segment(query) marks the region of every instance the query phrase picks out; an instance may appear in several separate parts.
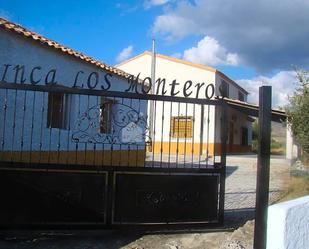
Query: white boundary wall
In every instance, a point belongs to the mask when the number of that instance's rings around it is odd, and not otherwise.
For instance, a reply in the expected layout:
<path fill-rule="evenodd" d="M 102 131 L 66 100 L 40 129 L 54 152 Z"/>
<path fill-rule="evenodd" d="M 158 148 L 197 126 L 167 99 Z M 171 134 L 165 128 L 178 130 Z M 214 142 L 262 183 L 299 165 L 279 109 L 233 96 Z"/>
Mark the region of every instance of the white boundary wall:
<path fill-rule="evenodd" d="M 305 196 L 297 199 L 273 205 L 268 208 L 268 216 L 267 239 L 267 249 L 309 249 L 309 196 Z"/>

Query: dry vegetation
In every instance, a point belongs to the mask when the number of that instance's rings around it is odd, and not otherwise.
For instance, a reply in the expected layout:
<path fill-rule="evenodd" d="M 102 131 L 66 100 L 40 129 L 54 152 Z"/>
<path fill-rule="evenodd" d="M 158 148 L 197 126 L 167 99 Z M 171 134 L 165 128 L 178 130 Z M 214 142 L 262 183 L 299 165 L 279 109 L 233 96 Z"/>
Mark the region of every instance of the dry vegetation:
<path fill-rule="evenodd" d="M 282 199 L 279 201 L 281 202 L 290 200 L 298 198 L 304 196 L 309 195 L 309 177 L 308 175 L 306 176 L 292 176 L 290 177 L 289 188 L 287 195 Z"/>

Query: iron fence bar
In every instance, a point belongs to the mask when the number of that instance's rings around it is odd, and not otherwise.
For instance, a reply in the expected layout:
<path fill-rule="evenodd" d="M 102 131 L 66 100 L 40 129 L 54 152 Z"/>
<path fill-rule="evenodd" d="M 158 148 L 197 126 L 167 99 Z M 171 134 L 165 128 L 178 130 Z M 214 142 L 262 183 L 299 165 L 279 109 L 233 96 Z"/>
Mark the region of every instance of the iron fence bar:
<path fill-rule="evenodd" d="M 219 202 L 219 224 L 223 225 L 224 219 L 224 214 L 225 194 L 225 188 L 226 168 L 226 146 L 228 127 L 228 121 L 227 123 L 228 117 L 227 119 L 228 112 L 228 108 L 227 104 L 223 99 L 222 101 L 223 103 L 221 108 L 222 108 L 221 129 L 220 131 L 221 135 L 221 158 L 220 171 L 221 169 L 220 177 L 220 181 Z"/>
<path fill-rule="evenodd" d="M 79 147 L 79 143 L 76 143 L 75 147 L 76 155 L 76 164 L 78 164 L 78 159 Z M 78 112 L 77 116 L 80 117 L 80 113 L 81 115 L 80 110 L 81 103 L 80 98 L 80 94 L 78 94 Z"/>
<path fill-rule="evenodd" d="M 87 150 L 88 145 L 88 141 L 87 140 L 84 144 L 84 165 L 86 165 L 87 161 L 86 163 L 87 159 L 87 152 L 88 148 Z M 89 95 L 87 95 L 87 106 L 86 110 L 89 110 Z"/>
<path fill-rule="evenodd" d="M 16 109 L 17 105 L 16 107 L 17 103 L 17 90 L 15 90 L 15 94 L 14 107 L 14 111 L 13 118 L 12 127 L 13 131 L 12 138 L 11 155 L 11 161 L 13 161 L 13 156 L 14 144 L 15 136 L 15 132 L 16 122 L 15 124 L 16 118 L 16 111 L 17 107 Z"/>
<path fill-rule="evenodd" d="M 27 91 L 24 91 L 24 98 L 22 110 L 23 110 L 22 121 L 22 127 L 21 134 L 20 143 L 21 147 L 20 156 L 20 161 L 24 160 L 23 159 L 23 151 L 24 141 L 23 143 L 24 136 L 24 132 L 25 120 L 26 104 L 27 95 Z"/>
<path fill-rule="evenodd" d="M 179 102 L 184 103 L 189 103 L 217 105 L 221 105 L 221 101 L 218 99 L 202 99 L 185 97 L 171 96 L 164 95 L 144 94 L 134 93 L 128 92 L 112 91 L 94 90 L 79 88 L 75 88 L 67 87 L 60 85 L 55 85 L 51 86 L 47 85 L 33 85 L 24 83 L 24 84 L 9 83 L 0 81 L 0 89 L 8 89 L 25 90 L 45 92 L 51 92 L 69 94 L 77 94 L 98 96 L 115 97 L 122 97 L 134 99 L 151 100 Z"/>
<path fill-rule="evenodd" d="M 61 117 L 60 119 L 61 123 L 58 128 L 58 133 L 57 150 L 57 161 L 59 164 L 60 154 L 60 147 L 61 145 L 60 140 L 61 134 L 61 130 L 64 126 L 64 118 L 63 120 L 64 114 L 64 103 L 66 98 L 66 94 L 65 96 L 64 94 L 63 99 L 60 106 L 60 117 Z"/>
<path fill-rule="evenodd" d="M 119 149 L 121 152 L 122 150 L 122 145 L 120 142 Z M 124 98 L 121 98 L 121 103 L 123 106 L 124 102 Z M 120 166 L 120 159 L 118 165 Z M 129 153 L 128 156 L 129 158 Z M 114 100 L 115 102 L 115 99 Z M 128 163 L 127 164 L 128 166 Z"/>
<path fill-rule="evenodd" d="M 160 148 L 161 146 L 160 151 L 160 167 L 162 167 L 163 155 L 163 139 L 164 135 L 163 137 L 164 125 L 164 106 L 165 102 L 163 100 L 162 105 L 162 113 L 161 122 L 162 120 L 161 127 L 161 144 Z"/>
<path fill-rule="evenodd" d="M 209 166 L 209 162 L 208 164 L 209 158 L 209 136 L 210 120 L 209 116 L 210 114 L 210 105 L 208 105 L 207 108 L 207 132 L 206 147 L 206 165 L 207 169 Z M 213 145 L 215 148 L 215 141 L 214 139 L 214 145 Z M 214 162 L 215 164 L 215 161 Z"/>
<path fill-rule="evenodd" d="M 204 124 L 203 120 L 204 114 L 204 106 L 202 103 L 200 106 L 200 114 L 201 112 L 200 119 L 200 125 L 199 140 L 200 140 L 199 145 L 198 162 L 198 166 L 200 169 L 201 165 L 201 156 L 203 149 L 203 138 L 204 132 L 203 134 Z"/>
<path fill-rule="evenodd" d="M 101 165 L 104 165 L 104 157 L 105 159 L 104 150 L 105 152 L 104 147 L 104 141 L 102 144 L 102 152 L 101 153 L 102 157 L 101 161 Z"/>
<path fill-rule="evenodd" d="M 69 108 L 68 121 L 67 138 L 67 152 L 71 157 L 70 148 L 70 142 L 71 120 L 72 111 L 72 107 L 71 103 L 69 103 Z M 66 156 L 66 163 L 68 166 L 69 162 L 69 156 Z M 71 98 L 73 98 L 76 96 L 72 95 L 71 94 Z M 69 101 L 72 102 L 72 99 L 69 99 Z"/>
<path fill-rule="evenodd" d="M 186 167 L 186 163 L 185 165 L 186 160 L 186 156 L 187 140 L 187 129 L 188 113 L 188 103 L 184 104 L 186 105 L 185 108 L 185 118 L 186 116 L 185 123 L 185 130 L 184 137 L 185 135 L 184 142 L 184 167 Z"/>
<path fill-rule="evenodd" d="M 136 168 L 138 165 L 139 151 L 139 147 L 137 142 L 136 144 Z M 141 109 L 141 101 L 142 100 L 138 99 L 138 115 L 140 115 Z M 145 160 L 144 161 L 145 163 Z"/>
<path fill-rule="evenodd" d="M 43 107 L 45 106 L 46 92 L 43 92 L 42 95 L 42 101 L 43 103 L 41 109 L 41 117 L 40 134 L 39 151 L 39 163 L 41 163 L 43 141 L 42 142 L 43 136 L 43 128 L 44 112 L 45 108 Z"/>
<path fill-rule="evenodd" d="M 123 106 L 124 102 L 124 98 L 121 98 L 121 103 Z M 122 144 L 120 142 L 119 148 L 120 146 L 120 151 L 122 151 Z M 119 160 L 119 164 L 120 166 L 120 162 Z"/>
<path fill-rule="evenodd" d="M 177 121 L 177 131 L 176 146 L 176 167 L 178 167 L 178 163 L 179 151 L 179 131 L 180 123 L 179 125 L 180 121 L 179 123 L 180 119 L 180 102 L 178 102 L 178 106 L 177 119 L 178 123 Z"/>
<path fill-rule="evenodd" d="M 216 127 L 218 123 L 218 121 L 220 125 L 222 121 L 222 109 L 223 109 L 221 105 L 219 108 L 215 108 L 214 113 L 215 111 L 214 116 L 214 127 Z M 217 151 L 219 146 L 216 146 L 216 137 L 214 136 L 212 136 L 213 142 L 214 143 L 213 150 L 213 163 L 214 165 L 218 162 L 216 162 Z M 221 133 L 221 129 L 220 127 L 220 131 Z M 221 163 L 220 161 L 219 164 Z M 214 129 L 215 131 L 215 128 Z M 220 137 L 221 139 L 221 136 Z"/>
<path fill-rule="evenodd" d="M 96 165 L 96 159 L 97 153 L 96 155 L 97 150 L 96 152 L 97 148 L 97 144 L 95 143 L 94 143 L 94 152 L 93 165 Z M 99 98 L 97 95 L 95 99 L 96 101 L 96 105 L 99 109 L 100 112 Z M 99 122 L 97 129 L 100 131 L 100 124 Z"/>
<path fill-rule="evenodd" d="M 93 154 L 94 152 L 93 159 L 93 163 L 92 161 L 93 166 L 96 166 L 96 160 L 97 154 L 96 156 L 97 149 L 97 145 L 95 142 L 93 145 Z"/>
<path fill-rule="evenodd" d="M 113 146 L 113 142 L 111 142 L 110 145 L 110 162 L 112 166 L 113 164 L 113 153 L 114 147 Z M 114 132 L 114 128 L 112 124 L 111 128 L 111 132 L 114 133 L 113 130 Z M 115 97 L 112 99 L 115 100 Z M 112 119 L 114 118 L 113 116 Z M 113 141 L 113 138 L 112 139 Z"/>
<path fill-rule="evenodd" d="M 5 136 L 6 132 L 5 134 L 6 130 L 5 128 L 6 126 L 6 122 L 7 106 L 8 90 L 9 89 L 5 89 L 5 96 L 3 108 L 4 115 L 3 124 L 3 130 L 2 143 L 1 141 L 2 147 L 2 151 L 4 151 L 5 141 Z"/>
<path fill-rule="evenodd" d="M 129 167 L 130 163 L 130 154 L 133 154 L 129 152 L 131 152 L 131 146 L 129 142 L 128 147 L 128 159 L 126 160 L 128 160 L 127 164 Z M 133 103 L 132 98 L 130 98 L 130 103 L 129 107 L 133 109 L 132 106 L 132 101 Z M 119 159 L 119 163 L 120 165 L 120 161 Z"/>
<path fill-rule="evenodd" d="M 111 147 L 110 152 L 110 158 L 111 156 L 110 161 L 111 165 L 113 165 L 113 149 L 114 151 L 113 143 L 111 143 L 110 147 L 111 145 L 110 149 Z"/>
<path fill-rule="evenodd" d="M 116 185 L 114 177 L 114 172 L 112 171 L 107 173 L 107 179 L 106 204 L 106 211 L 105 209 L 106 215 L 106 223 L 107 225 L 111 225 L 112 223 L 112 218 L 114 211 L 114 206 L 113 204 L 115 199 L 115 195 Z"/>
<path fill-rule="evenodd" d="M 195 143 L 194 145 L 195 139 L 194 140 L 195 132 L 195 104 L 193 104 L 193 112 L 192 127 L 193 131 L 192 132 L 192 138 L 191 151 L 192 155 L 191 160 L 191 168 L 195 167 L 194 166 L 194 157 Z"/>
<path fill-rule="evenodd" d="M 152 131 L 151 133 L 153 137 L 152 139 L 153 143 L 152 154 L 152 167 L 156 166 L 154 165 L 155 159 L 155 155 L 156 139 L 156 134 L 155 130 L 156 132 L 155 126 L 156 128 L 156 122 L 152 122 L 152 126 L 154 126 L 149 128 L 153 130 Z M 153 120 L 156 120 L 157 113 L 156 112 L 156 106 L 157 102 L 156 101 L 154 101 L 150 103 L 153 103 L 153 110 L 152 108 L 153 113 L 154 117 L 153 115 Z M 151 112 L 150 115 L 152 115 Z"/>
<path fill-rule="evenodd" d="M 32 153 L 33 137 L 34 124 L 35 110 L 34 112 L 35 108 L 36 96 L 36 92 L 33 92 L 33 96 L 32 111 L 31 129 L 30 136 L 30 149 L 29 153 L 30 153 L 29 157 L 29 162 L 32 163 Z"/>
<path fill-rule="evenodd" d="M 52 136 L 52 131 L 51 127 L 53 122 L 52 119 L 53 121 L 53 111 L 51 111 L 50 114 L 49 127 L 48 126 L 49 130 L 49 140 L 48 157 L 48 163 L 50 163 L 51 146 L 52 140 L 51 142 Z M 49 115 L 48 108 L 49 108 L 49 94 L 48 92 L 47 99 L 47 112 L 48 114 L 46 115 Z M 50 105 L 52 108 L 54 104 L 53 101 L 54 103 L 54 98 L 52 97 L 50 98 L 51 100 L 51 105 Z M 48 117 L 47 118 L 48 120 Z"/>
<path fill-rule="evenodd" d="M 172 133 L 171 129 L 172 125 L 171 122 L 173 122 L 172 119 L 172 111 L 173 103 L 171 100 L 170 105 L 170 113 L 169 120 L 170 124 L 168 128 L 169 128 L 169 151 L 168 162 L 168 166 L 170 169 L 171 157 L 171 131 Z"/>

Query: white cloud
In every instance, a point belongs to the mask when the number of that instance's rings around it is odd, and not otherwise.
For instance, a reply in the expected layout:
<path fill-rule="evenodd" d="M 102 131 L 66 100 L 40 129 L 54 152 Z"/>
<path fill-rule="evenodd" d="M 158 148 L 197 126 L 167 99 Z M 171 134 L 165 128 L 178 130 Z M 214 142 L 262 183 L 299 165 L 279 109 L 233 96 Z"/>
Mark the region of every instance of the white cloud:
<path fill-rule="evenodd" d="M 129 46 L 125 48 L 120 52 L 116 58 L 116 62 L 119 63 L 125 60 L 126 60 L 132 56 L 133 51 L 133 47 L 134 46 L 130 45 Z"/>
<path fill-rule="evenodd" d="M 169 41 L 182 38 L 188 34 L 188 32 L 194 30 L 196 27 L 195 23 L 191 20 L 187 18 L 180 16 L 172 14 L 168 15 L 164 15 L 158 18 L 156 18 L 155 23 L 152 29 L 153 33 L 158 33 L 164 36 Z"/>
<path fill-rule="evenodd" d="M 309 23 L 309 1 L 305 0 L 265 0 L 254 1 L 242 0 L 236 0 L 232 1 L 228 0 L 182 0 L 164 10 L 164 13 L 156 17 L 152 27 L 152 31 L 157 34 L 168 40 L 176 40 L 193 34 L 213 37 L 229 51 L 235 51 L 249 66 L 253 66 L 261 71 L 269 71 L 275 68 L 282 70 L 289 69 L 291 64 L 305 66 L 309 66 L 309 45 L 308 40 L 309 34 L 309 30 L 306 24 Z"/>
<path fill-rule="evenodd" d="M 158 6 L 166 4 L 171 1 L 169 0 L 145 0 L 144 3 L 145 10 L 146 9 L 148 9 L 154 6 Z"/>
<path fill-rule="evenodd" d="M 238 55 L 234 53 L 230 53 L 222 46 L 221 46 L 217 40 L 211 37 L 207 36 L 205 36 L 202 40 L 198 42 L 197 46 L 186 50 L 184 52 L 183 58 L 186 60 L 197 63 L 201 64 L 210 65 L 238 65 L 240 60 Z"/>
<path fill-rule="evenodd" d="M 157 16 L 152 27 L 152 32 L 157 33 L 161 35 L 168 40 L 175 40 L 180 39 L 190 34 L 199 34 L 203 33 L 200 28 L 196 23 L 193 16 L 191 16 L 192 12 L 191 13 L 192 8 L 190 3 L 185 1 L 179 1 L 174 10 L 172 8 L 168 8 L 164 14 Z"/>
<path fill-rule="evenodd" d="M 263 85 L 268 85 L 272 86 L 272 107 L 283 107 L 288 104 L 288 97 L 293 95 L 296 85 L 296 81 L 295 75 L 296 75 L 294 71 L 281 71 L 271 77 L 261 76 L 256 77 L 252 79 L 246 79 L 236 80 L 242 86 L 250 93 L 249 96 L 248 102 L 258 104 L 259 98 L 259 87 Z"/>
<path fill-rule="evenodd" d="M 132 13 L 136 11 L 140 8 L 140 5 L 138 4 L 132 5 L 134 4 L 126 3 L 116 3 L 116 9 L 117 7 L 120 11 L 120 15 L 126 15 Z"/>

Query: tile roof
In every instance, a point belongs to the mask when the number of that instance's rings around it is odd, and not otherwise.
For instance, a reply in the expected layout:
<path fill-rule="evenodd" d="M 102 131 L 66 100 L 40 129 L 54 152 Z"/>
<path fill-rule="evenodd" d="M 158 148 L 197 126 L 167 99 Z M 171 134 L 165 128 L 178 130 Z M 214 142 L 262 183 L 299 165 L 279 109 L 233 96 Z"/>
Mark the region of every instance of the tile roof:
<path fill-rule="evenodd" d="M 27 29 L 23 27 L 18 24 L 11 22 L 1 17 L 0 18 L 0 28 L 11 31 L 23 36 L 24 38 L 28 38 L 38 42 L 44 45 L 58 50 L 59 51 L 87 62 L 107 71 L 126 78 L 130 76 L 129 74 L 121 70 L 114 67 L 110 66 L 82 53 L 65 46 L 58 43 L 58 42 L 54 41 L 34 32 Z"/>
<path fill-rule="evenodd" d="M 259 113 L 259 107 L 258 105 L 245 102 L 237 100 L 226 98 L 225 99 L 226 103 L 231 107 L 249 115 L 256 117 L 258 117 Z M 271 112 L 271 117 L 272 121 L 279 122 L 285 121 L 287 117 L 287 115 L 285 111 L 277 109 L 272 109 Z"/>

